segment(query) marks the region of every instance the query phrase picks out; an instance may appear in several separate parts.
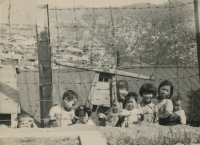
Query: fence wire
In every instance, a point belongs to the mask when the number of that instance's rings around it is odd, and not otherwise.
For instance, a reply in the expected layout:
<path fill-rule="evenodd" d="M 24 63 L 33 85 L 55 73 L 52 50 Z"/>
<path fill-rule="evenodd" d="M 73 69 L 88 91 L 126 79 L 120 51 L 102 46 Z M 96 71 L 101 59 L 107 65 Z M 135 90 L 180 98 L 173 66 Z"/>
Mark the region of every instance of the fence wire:
<path fill-rule="evenodd" d="M 95 94 L 91 93 L 91 88 L 95 88 L 97 83 L 105 82 L 99 79 L 94 80 L 95 74 L 104 73 L 108 74 L 110 69 L 117 69 L 138 74 L 138 76 L 143 75 L 151 76 L 155 78 L 154 80 L 144 80 L 139 78 L 127 77 L 125 72 L 124 75 L 115 73 L 116 80 L 125 79 L 129 84 L 129 91 L 134 91 L 138 92 L 141 85 L 148 82 L 152 83 L 157 87 L 163 80 L 169 80 L 173 83 L 175 90 L 174 96 L 179 95 L 183 98 L 183 107 L 191 120 L 193 120 L 197 110 L 198 102 L 197 95 L 200 91 L 198 77 L 197 56 L 194 19 L 194 1 L 183 3 L 185 2 L 174 0 L 170 0 L 166 3 L 158 5 L 153 5 L 150 0 L 145 4 L 134 4 L 130 6 L 114 7 L 109 0 L 109 7 L 103 8 L 96 8 L 92 0 L 93 7 L 89 8 L 80 8 L 75 5 L 75 0 L 73 8 L 63 8 L 57 7 L 58 0 L 55 0 L 55 6 L 38 6 L 36 11 L 49 11 L 49 18 L 45 15 L 43 19 L 44 25 L 38 25 L 39 20 L 38 16 L 36 25 L 11 24 L 12 18 L 10 14 L 12 7 L 12 0 L 10 0 L 8 8 L 8 24 L 1 23 L 1 37 L 2 41 L 0 44 L 2 49 L 1 58 L 2 70 L 13 71 L 14 77 L 0 80 L 1 92 L 6 98 L 1 97 L 0 102 L 17 99 L 21 109 L 35 117 L 37 121 L 41 122 L 40 113 L 40 102 L 51 101 L 55 104 L 61 104 L 61 97 L 64 91 L 71 89 L 78 93 L 78 105 L 84 104 L 88 101 L 97 100 L 101 101 L 104 100 L 110 101 L 110 97 L 101 99 L 94 98 Z M 46 100 L 40 99 L 39 90 L 39 75 L 38 48 L 42 46 L 37 44 L 39 35 L 36 29 L 49 29 L 51 42 L 50 45 L 51 50 L 52 84 L 53 88 L 52 99 Z M 19 95 L 15 96 L 5 92 L 9 89 L 12 92 L 17 91 Z M 96 91 L 110 91 L 110 88 L 105 89 L 96 88 Z M 8 65 L 13 65 L 15 69 L 10 69 Z M 121 55 L 117 59 L 117 52 Z M 49 28 L 47 24 L 49 19 Z M 105 81 L 107 83 L 114 81 Z M 0 112 L 2 110 L 0 105 Z M 16 85 L 15 89 L 12 88 Z"/>

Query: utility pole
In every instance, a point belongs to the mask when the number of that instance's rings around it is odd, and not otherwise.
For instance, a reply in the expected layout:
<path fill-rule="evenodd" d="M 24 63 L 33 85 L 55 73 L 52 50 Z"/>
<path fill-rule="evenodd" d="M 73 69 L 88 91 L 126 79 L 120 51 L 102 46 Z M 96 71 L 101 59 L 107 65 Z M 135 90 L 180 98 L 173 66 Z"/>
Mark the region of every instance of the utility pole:
<path fill-rule="evenodd" d="M 40 87 L 39 85 L 40 95 L 40 107 L 41 123 L 41 127 L 44 128 L 45 127 L 44 120 L 47 117 L 52 106 L 52 77 L 51 58 L 51 54 L 50 39 L 49 24 L 49 20 L 48 5 L 44 5 L 46 6 L 39 7 L 39 9 L 37 9 L 37 23 L 38 25 L 36 26 L 37 42 L 38 53 L 39 71 L 39 79 Z M 47 22 L 45 22 L 45 14 L 47 17 Z"/>
<path fill-rule="evenodd" d="M 194 0 L 194 6 L 195 20 L 196 32 L 196 36 L 197 50 L 198 63 L 199 73 L 199 83 L 200 81 L 200 21 L 199 23 L 200 15 L 200 5 L 199 0 Z"/>

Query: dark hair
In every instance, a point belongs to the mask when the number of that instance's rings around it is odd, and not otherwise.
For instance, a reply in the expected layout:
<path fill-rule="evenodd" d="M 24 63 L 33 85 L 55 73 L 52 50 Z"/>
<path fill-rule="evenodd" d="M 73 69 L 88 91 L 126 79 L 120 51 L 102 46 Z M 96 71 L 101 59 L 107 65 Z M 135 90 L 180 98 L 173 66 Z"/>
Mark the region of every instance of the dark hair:
<path fill-rule="evenodd" d="M 174 88 L 172 83 L 170 81 L 166 80 L 165 80 L 161 82 L 158 88 L 158 95 L 160 95 L 160 88 L 164 86 L 170 86 L 170 94 L 169 98 L 171 98 L 172 97 Z"/>
<path fill-rule="evenodd" d="M 79 106 L 75 109 L 75 116 L 80 117 L 84 117 L 86 114 L 87 112 L 89 118 L 91 116 L 91 112 L 92 112 L 90 108 L 88 108 L 84 105 L 81 105 Z"/>
<path fill-rule="evenodd" d="M 72 90 L 68 90 L 66 91 L 65 91 L 62 97 L 62 99 L 63 101 L 66 97 L 68 100 L 69 101 L 70 101 L 74 99 L 78 99 L 78 95 L 76 94 L 77 93 Z"/>
<path fill-rule="evenodd" d="M 125 105 L 130 98 L 134 98 L 137 104 L 137 102 L 138 94 L 134 92 L 129 92 L 125 98 Z"/>
<path fill-rule="evenodd" d="M 149 83 L 145 83 L 147 84 L 143 84 L 140 88 L 139 93 L 142 98 L 144 92 L 145 93 L 152 93 L 153 94 L 153 98 L 157 97 L 156 96 L 157 91 L 156 93 L 156 87 L 153 85 Z"/>
<path fill-rule="evenodd" d="M 129 89 L 128 84 L 128 82 L 124 80 L 120 80 L 118 81 L 117 81 L 116 85 L 117 89 L 124 88 L 126 88 L 128 90 Z"/>
<path fill-rule="evenodd" d="M 172 97 L 172 102 L 174 103 L 175 102 L 182 101 L 182 98 L 179 96 L 174 96 L 176 97 Z"/>
<path fill-rule="evenodd" d="M 33 118 L 31 115 L 27 114 L 19 114 L 18 117 L 18 119 L 23 118 Z"/>

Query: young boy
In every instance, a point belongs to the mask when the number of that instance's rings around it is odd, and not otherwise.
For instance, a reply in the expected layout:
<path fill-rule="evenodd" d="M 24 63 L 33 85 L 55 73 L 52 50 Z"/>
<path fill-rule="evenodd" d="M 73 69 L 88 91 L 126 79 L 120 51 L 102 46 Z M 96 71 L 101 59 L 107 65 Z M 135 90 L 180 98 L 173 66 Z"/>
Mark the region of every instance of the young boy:
<path fill-rule="evenodd" d="M 156 104 L 158 108 L 159 124 L 162 125 L 166 125 L 164 126 L 168 125 L 170 118 L 171 113 L 172 115 L 173 109 L 173 105 L 171 100 L 169 99 L 172 97 L 173 93 L 173 85 L 170 81 L 166 80 L 162 82 L 161 83 L 158 88 L 158 92 L 159 96 L 157 98 L 157 102 Z"/>
<path fill-rule="evenodd" d="M 141 109 L 139 104 L 137 104 L 137 100 L 138 96 L 135 92 L 129 92 L 127 96 L 126 95 L 125 104 L 125 108 L 120 112 L 119 117 L 121 117 L 121 120 L 123 120 L 121 127 L 123 128 L 131 126 L 135 124 L 137 124 L 140 119 L 141 111 Z"/>
<path fill-rule="evenodd" d="M 38 128 L 36 124 L 34 123 L 34 119 L 28 114 L 20 114 L 18 117 L 18 123 L 17 128 Z"/>
<path fill-rule="evenodd" d="M 73 106 L 77 103 L 78 95 L 72 90 L 68 90 L 66 91 L 65 91 L 62 97 L 62 102 L 60 107 L 60 105 L 52 107 L 49 113 L 49 117 L 51 122 L 54 122 L 54 127 L 66 127 L 66 126 L 74 124 L 76 119 L 75 116 L 74 109 L 73 111 Z"/>
<path fill-rule="evenodd" d="M 157 113 L 158 115 L 158 109 L 156 105 L 151 102 L 154 97 L 155 99 L 156 95 L 156 89 L 154 85 L 147 83 L 143 85 L 142 85 L 140 89 L 139 93 L 142 98 L 142 101 L 140 105 L 141 106 L 142 114 L 142 118 L 141 120 L 145 122 L 152 123 L 156 123 L 158 122 L 158 118 Z"/>
<path fill-rule="evenodd" d="M 111 107 L 98 106 L 100 107 L 98 108 L 97 112 L 100 122 L 99 126 L 120 126 L 121 122 L 118 121 L 118 116 L 113 116 L 117 113 L 121 112 L 121 111 L 124 107 L 124 103 L 125 97 L 128 93 L 128 85 L 127 81 L 122 80 L 118 80 L 120 81 L 117 81 L 116 85 L 117 89 L 117 98 L 116 102 L 113 103 Z M 112 114 L 115 113 L 114 115 Z"/>
<path fill-rule="evenodd" d="M 76 117 L 77 115 L 77 120 L 76 124 L 81 124 L 90 125 L 94 125 L 94 123 L 88 118 L 91 116 L 91 112 L 90 108 L 88 108 L 84 105 L 80 105 L 80 106 L 76 108 L 75 113 Z"/>
<path fill-rule="evenodd" d="M 179 97 L 177 96 L 172 98 L 173 108 L 173 112 L 170 117 L 170 121 L 169 123 L 170 125 L 181 124 L 186 124 L 186 119 L 185 112 L 181 107 L 182 103 L 182 99 Z"/>

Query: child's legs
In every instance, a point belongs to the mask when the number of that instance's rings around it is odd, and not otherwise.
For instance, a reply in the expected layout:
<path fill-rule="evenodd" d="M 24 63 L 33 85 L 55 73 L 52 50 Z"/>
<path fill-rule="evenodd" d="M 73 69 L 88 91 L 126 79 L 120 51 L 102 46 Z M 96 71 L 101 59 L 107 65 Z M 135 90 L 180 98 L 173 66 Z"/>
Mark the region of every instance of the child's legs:
<path fill-rule="evenodd" d="M 166 117 L 168 118 L 159 118 L 159 124 L 162 125 L 168 125 L 170 118 L 170 116 Z"/>

